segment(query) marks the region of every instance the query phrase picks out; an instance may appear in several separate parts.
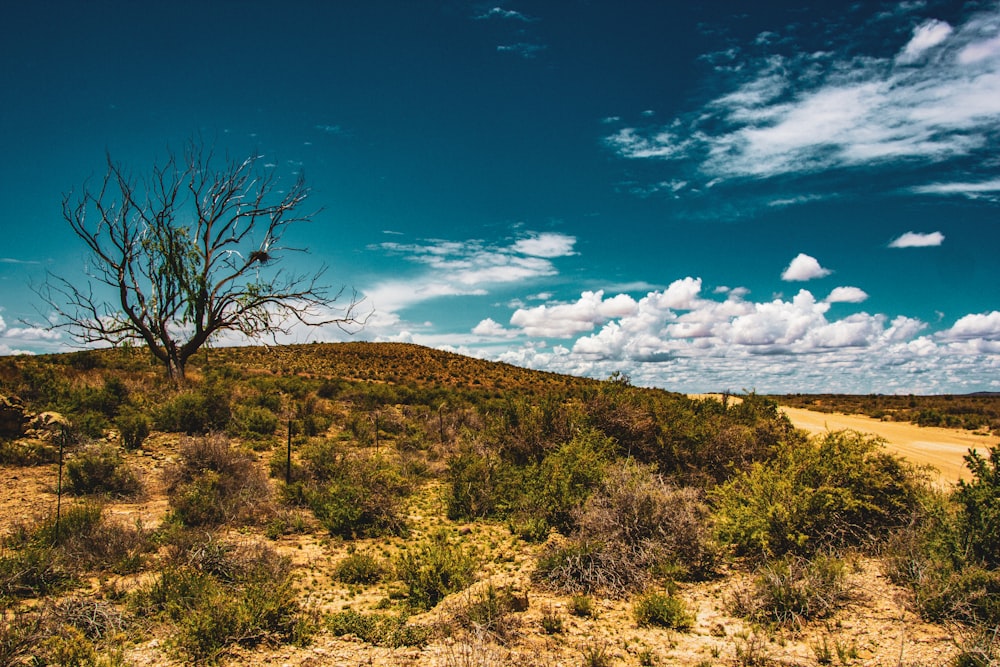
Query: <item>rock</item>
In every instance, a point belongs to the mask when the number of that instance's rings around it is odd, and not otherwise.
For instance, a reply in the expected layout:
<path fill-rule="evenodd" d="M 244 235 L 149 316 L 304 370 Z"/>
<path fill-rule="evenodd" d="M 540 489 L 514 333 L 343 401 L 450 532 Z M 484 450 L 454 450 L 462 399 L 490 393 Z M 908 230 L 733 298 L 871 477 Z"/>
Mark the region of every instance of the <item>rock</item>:
<path fill-rule="evenodd" d="M 37 438 L 44 440 L 50 440 L 56 435 L 60 433 L 63 428 L 67 429 L 71 428 L 71 423 L 66 417 L 59 413 L 50 411 L 40 413 L 34 416 L 30 421 L 28 425 L 28 431 L 32 432 Z"/>
<path fill-rule="evenodd" d="M 20 399 L 15 396 L 4 396 L 0 395 L 0 438 L 5 438 L 12 439 L 17 438 L 24 434 L 26 425 L 30 418 L 29 413 L 25 409 L 23 404 Z"/>

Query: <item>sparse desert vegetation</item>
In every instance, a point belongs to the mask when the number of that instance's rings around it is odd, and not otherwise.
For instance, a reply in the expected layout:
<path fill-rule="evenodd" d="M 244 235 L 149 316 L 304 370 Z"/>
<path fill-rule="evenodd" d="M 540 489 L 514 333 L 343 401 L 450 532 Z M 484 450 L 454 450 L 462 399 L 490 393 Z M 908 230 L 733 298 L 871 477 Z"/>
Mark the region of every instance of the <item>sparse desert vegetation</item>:
<path fill-rule="evenodd" d="M 849 431 L 809 436 L 794 428 L 772 400 L 751 393 L 727 402 L 635 387 L 621 374 L 601 382 L 534 372 L 409 345 L 353 344 L 203 350 L 188 363 L 189 382 L 174 386 L 136 349 L 0 359 L 0 526 L 0 665 L 337 664 L 416 665 L 992 665 L 1000 658 L 1000 543 L 1000 449 L 968 455 L 969 479 L 946 491 L 928 484 L 924 471 L 889 453 L 879 439 Z"/>

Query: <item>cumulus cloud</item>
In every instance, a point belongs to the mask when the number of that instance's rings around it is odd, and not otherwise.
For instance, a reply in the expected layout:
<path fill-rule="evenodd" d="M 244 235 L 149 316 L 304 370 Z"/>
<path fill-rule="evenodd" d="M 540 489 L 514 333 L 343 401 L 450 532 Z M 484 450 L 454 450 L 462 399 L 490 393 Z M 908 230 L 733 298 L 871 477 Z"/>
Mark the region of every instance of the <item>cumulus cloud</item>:
<path fill-rule="evenodd" d="M 524 311 L 505 328 L 491 321 L 482 323 L 481 333 L 509 334 L 518 331 L 522 342 L 482 356 L 532 368 L 603 378 L 615 371 L 626 371 L 635 382 L 681 391 L 700 391 L 751 388 L 764 392 L 831 391 L 850 393 L 938 393 L 959 388 L 1000 390 L 1000 311 L 967 315 L 939 333 L 927 335 L 928 324 L 916 318 L 859 312 L 831 319 L 831 303 L 859 303 L 867 295 L 857 287 L 838 287 L 823 301 L 804 288 L 790 299 L 779 298 L 761 302 L 747 301 L 745 289 L 703 291 L 702 280 L 688 277 L 636 300 L 585 291 L 578 300 Z M 575 339 L 566 345 L 546 346 L 539 335 Z"/>
<path fill-rule="evenodd" d="M 990 341 L 1000 341 L 1000 311 L 993 311 L 988 313 L 967 315 L 957 320 L 952 327 L 940 333 L 941 338 L 947 340 L 961 340 L 982 339 Z"/>
<path fill-rule="evenodd" d="M 804 253 L 800 253 L 792 260 L 781 276 L 782 280 L 787 281 L 806 281 L 824 277 L 830 275 L 831 271 L 821 266 L 817 259 Z"/>
<path fill-rule="evenodd" d="M 509 338 L 517 336 L 518 332 L 507 329 L 495 321 L 491 318 L 486 318 L 478 323 L 472 330 L 473 335 L 490 337 Z"/>
<path fill-rule="evenodd" d="M 868 299 L 868 294 L 860 288 L 848 286 L 844 286 L 834 288 L 825 300 L 826 303 L 861 303 Z"/>
<path fill-rule="evenodd" d="M 906 232 L 899 237 L 893 240 L 889 245 L 890 248 L 934 247 L 942 244 L 945 238 L 941 232 L 922 233 L 910 232 Z"/>
<path fill-rule="evenodd" d="M 662 126 L 621 127 L 604 140 L 621 158 L 662 160 L 686 170 L 693 166 L 705 182 L 799 176 L 839 169 L 942 164 L 974 156 L 987 165 L 1000 119 L 1000 36 L 996 35 L 1000 12 L 994 5 L 954 27 L 940 20 L 928 20 L 916 27 L 894 57 L 858 54 L 866 24 L 855 27 L 859 38 L 843 51 L 777 50 L 755 58 L 742 50 L 708 60 L 733 82 L 725 92 Z M 969 184 L 926 186 L 915 191 L 931 193 L 972 192 Z M 765 43 L 753 48 L 770 50 Z"/>
<path fill-rule="evenodd" d="M 635 301 L 628 295 L 622 293 L 605 301 L 603 291 L 587 291 L 582 294 L 578 301 L 571 303 L 548 304 L 530 308 L 518 308 L 511 317 L 510 323 L 528 335 L 546 338 L 565 338 L 592 330 L 598 325 L 612 318 L 626 315 L 632 312 L 636 306 Z"/>

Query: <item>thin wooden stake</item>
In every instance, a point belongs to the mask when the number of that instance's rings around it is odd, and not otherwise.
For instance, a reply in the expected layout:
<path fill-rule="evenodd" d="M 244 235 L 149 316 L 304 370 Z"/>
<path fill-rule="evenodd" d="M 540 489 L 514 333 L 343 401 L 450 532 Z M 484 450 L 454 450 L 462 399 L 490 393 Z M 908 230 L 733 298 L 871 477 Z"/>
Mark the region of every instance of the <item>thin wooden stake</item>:
<path fill-rule="evenodd" d="M 286 465 L 286 486 L 290 486 L 291 482 L 291 457 L 292 435 L 292 419 L 289 417 L 288 424 L 287 444 Z"/>
<path fill-rule="evenodd" d="M 57 491 L 57 506 L 56 519 L 54 529 L 54 543 L 58 544 L 60 536 L 61 506 L 62 483 L 64 455 L 64 449 L 67 438 L 66 426 L 62 426 L 59 442 L 58 468 Z"/>

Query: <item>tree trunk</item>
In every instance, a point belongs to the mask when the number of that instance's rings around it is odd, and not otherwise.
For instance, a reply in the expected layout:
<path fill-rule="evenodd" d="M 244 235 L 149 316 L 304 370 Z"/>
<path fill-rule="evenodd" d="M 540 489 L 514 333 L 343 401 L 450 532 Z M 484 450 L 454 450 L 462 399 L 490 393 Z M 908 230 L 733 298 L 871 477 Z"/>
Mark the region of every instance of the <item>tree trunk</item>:
<path fill-rule="evenodd" d="M 166 365 L 167 374 L 168 378 L 176 384 L 182 384 L 186 379 L 186 359 L 182 359 L 171 355 L 167 360 Z"/>

